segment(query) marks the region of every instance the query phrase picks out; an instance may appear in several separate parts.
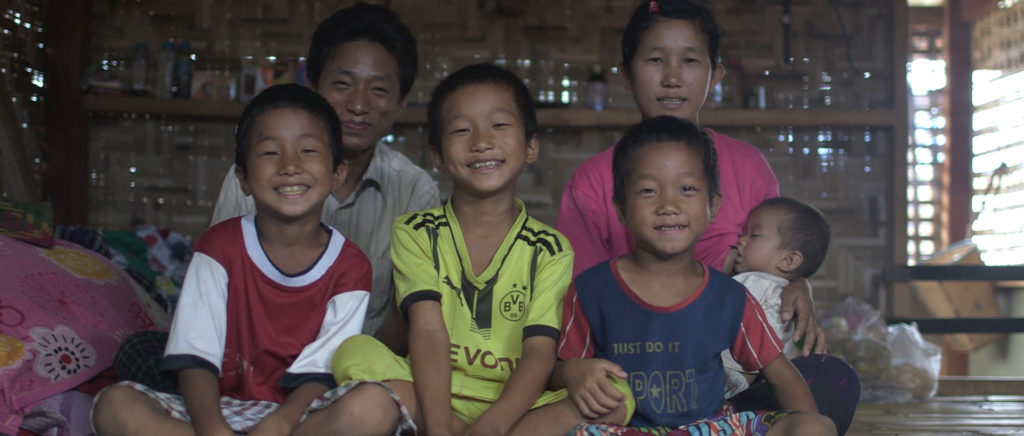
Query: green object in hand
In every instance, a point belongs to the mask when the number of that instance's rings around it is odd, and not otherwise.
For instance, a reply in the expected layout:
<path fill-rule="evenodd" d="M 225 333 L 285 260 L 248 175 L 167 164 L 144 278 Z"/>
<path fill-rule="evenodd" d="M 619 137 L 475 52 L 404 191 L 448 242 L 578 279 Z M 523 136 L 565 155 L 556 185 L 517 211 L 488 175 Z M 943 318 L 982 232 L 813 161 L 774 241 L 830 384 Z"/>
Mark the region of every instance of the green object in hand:
<path fill-rule="evenodd" d="M 794 342 L 798 350 L 802 351 L 803 350 L 804 342 L 806 336 L 802 336 L 799 340 L 795 340 Z"/>

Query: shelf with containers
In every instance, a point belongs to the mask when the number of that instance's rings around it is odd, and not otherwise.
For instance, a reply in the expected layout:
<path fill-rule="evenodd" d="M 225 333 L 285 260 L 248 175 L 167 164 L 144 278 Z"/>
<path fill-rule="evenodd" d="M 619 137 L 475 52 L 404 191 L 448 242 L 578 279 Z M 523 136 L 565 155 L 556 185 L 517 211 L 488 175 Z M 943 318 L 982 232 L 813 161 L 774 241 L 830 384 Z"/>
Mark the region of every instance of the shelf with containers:
<path fill-rule="evenodd" d="M 812 111 L 790 110 L 726 109 L 705 109 L 700 115 L 701 124 L 711 127 L 738 127 L 756 125 L 829 126 L 886 126 L 891 124 L 895 113 L 887 110 L 826 110 Z M 206 118 L 235 121 L 245 106 L 243 102 L 210 100 L 202 102 L 184 99 L 164 99 L 124 96 L 93 96 L 84 98 L 84 107 L 87 111 L 102 114 L 134 113 L 176 117 Z M 613 109 L 600 111 L 576 108 L 541 108 L 537 110 L 538 123 L 543 127 L 563 127 L 584 128 L 627 127 L 641 120 L 637 110 Z M 396 123 L 413 125 L 426 123 L 426 109 L 421 107 L 410 107 L 403 110 Z"/>
<path fill-rule="evenodd" d="M 902 60 L 900 17 L 905 17 L 905 5 L 882 2 L 841 3 L 851 46 L 838 33 L 833 6 L 826 0 L 794 2 L 790 62 L 781 62 L 784 53 L 778 20 L 781 5 L 724 1 L 711 4 L 725 29 L 722 53 L 728 72 L 700 115 L 701 124 L 759 147 L 775 171 L 783 195 L 798 197 L 821 208 L 834 225 L 833 247 L 824 267 L 814 278 L 816 300 L 824 307 L 849 295 L 872 298 L 871 275 L 890 259 L 891 241 L 898 233 L 899 196 L 906 128 L 905 88 L 901 88 Z M 520 177 L 517 192 L 535 217 L 553 224 L 566 180 L 580 162 L 615 143 L 627 126 L 641 120 L 629 93 L 623 89 L 618 63 L 618 38 L 635 2 L 592 0 L 564 9 L 545 2 L 525 2 L 520 16 L 486 14 L 471 1 L 452 9 L 450 0 L 404 0 L 389 2 L 416 34 L 420 50 L 420 73 L 391 135 L 383 140 L 434 175 L 443 195 L 451 191 L 447 179 L 434 171 L 426 149 L 426 101 L 434 85 L 448 73 L 470 62 L 493 62 L 517 72 L 544 106 L 537 113 L 540 125 L 541 158 Z M 164 224 L 195 237 L 206 227 L 220 184 L 233 160 L 233 124 L 245 104 L 237 101 L 178 99 L 89 94 L 82 103 L 91 120 L 90 185 L 91 216 L 95 225 L 124 228 L 134 222 Z M 94 58 L 122 58 L 139 41 L 156 42 L 170 33 L 190 41 L 197 55 L 195 72 L 212 71 L 215 77 L 238 77 L 247 64 L 276 58 L 275 66 L 291 69 L 300 58 L 313 26 L 332 11 L 316 2 L 288 4 L 259 1 L 255 6 L 202 1 L 203 8 L 179 8 L 174 5 L 117 0 L 99 8 L 93 24 L 103 29 L 94 40 Z M 586 86 L 595 69 L 603 73 L 608 95 L 604 110 L 586 109 Z M 224 15 L 226 27 L 211 26 Z"/>

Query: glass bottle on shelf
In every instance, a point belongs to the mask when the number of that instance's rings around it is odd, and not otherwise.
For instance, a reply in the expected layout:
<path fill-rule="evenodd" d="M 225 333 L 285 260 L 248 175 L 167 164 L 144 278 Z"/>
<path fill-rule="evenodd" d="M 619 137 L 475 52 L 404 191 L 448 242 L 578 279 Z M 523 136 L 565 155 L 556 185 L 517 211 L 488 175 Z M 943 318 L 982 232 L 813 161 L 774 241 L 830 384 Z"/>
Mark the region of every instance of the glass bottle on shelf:
<path fill-rule="evenodd" d="M 798 109 L 809 110 L 813 108 L 813 103 L 816 90 L 812 89 L 811 76 L 813 74 L 811 70 L 810 59 L 805 57 L 798 60 L 797 72 L 799 76 L 799 84 L 800 88 L 797 92 L 799 97 Z"/>
<path fill-rule="evenodd" d="M 162 47 L 157 59 L 157 67 L 155 80 L 154 93 L 155 97 L 160 98 L 170 98 L 172 95 L 172 84 L 174 73 L 174 63 L 175 55 L 172 41 L 165 41 L 162 45 Z"/>
<path fill-rule="evenodd" d="M 587 81 L 585 101 L 588 108 L 599 111 L 605 109 L 608 98 L 608 86 L 601 67 L 595 64 Z"/>
<path fill-rule="evenodd" d="M 560 76 L 558 84 L 559 93 L 554 103 L 559 106 L 568 106 L 572 105 L 578 101 L 578 82 L 572 78 L 570 73 L 571 65 L 569 62 L 561 62 Z"/>
<path fill-rule="evenodd" d="M 172 93 L 174 97 L 181 98 L 189 98 L 191 94 L 193 63 L 193 57 L 189 42 L 183 40 L 178 43 L 174 66 L 174 71 L 172 87 Z"/>
<path fill-rule="evenodd" d="M 819 199 L 825 199 L 832 198 L 836 195 L 838 188 L 838 175 L 836 169 L 836 164 L 837 154 L 833 142 L 833 132 L 830 126 L 818 127 L 817 140 L 817 155 L 819 167 L 819 171 L 817 175 L 819 190 Z"/>
<path fill-rule="evenodd" d="M 833 91 L 833 80 L 832 75 L 828 70 L 823 70 L 818 73 L 818 89 L 820 96 L 820 102 L 824 108 L 831 108 L 834 102 L 832 93 Z"/>
<path fill-rule="evenodd" d="M 142 96 L 148 94 L 147 85 L 148 53 L 147 44 L 139 42 L 136 46 L 132 62 L 132 82 L 130 90 L 130 95 Z"/>
<path fill-rule="evenodd" d="M 532 80 L 533 69 L 532 60 L 528 54 L 524 53 L 515 60 L 515 71 L 526 87 L 530 90 L 532 94 L 537 95 L 538 90 L 536 89 L 538 85 L 536 81 Z"/>
<path fill-rule="evenodd" d="M 552 70 L 554 66 L 554 62 L 549 59 L 542 59 L 537 61 L 538 67 L 536 71 L 537 75 L 536 83 L 538 88 L 535 91 L 537 107 L 550 107 L 556 103 L 555 94 L 556 81 L 554 72 Z"/>
<path fill-rule="evenodd" d="M 866 174 L 872 173 L 875 169 L 872 159 L 876 148 L 873 142 L 872 128 L 866 127 L 863 134 L 863 150 L 864 156 L 862 166 L 863 172 Z"/>

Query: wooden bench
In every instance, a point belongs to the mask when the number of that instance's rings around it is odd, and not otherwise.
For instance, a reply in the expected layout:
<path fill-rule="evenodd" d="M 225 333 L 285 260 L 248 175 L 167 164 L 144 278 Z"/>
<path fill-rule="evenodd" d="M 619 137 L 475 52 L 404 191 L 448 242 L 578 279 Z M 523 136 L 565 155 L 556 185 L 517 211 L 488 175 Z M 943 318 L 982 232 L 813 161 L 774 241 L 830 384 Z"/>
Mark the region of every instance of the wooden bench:
<path fill-rule="evenodd" d="M 959 434 L 978 435 L 1024 435 L 1024 395 L 1017 395 L 983 395 L 937 396 L 928 401 L 896 404 L 863 404 L 859 406 L 847 435 L 852 436 L 883 435 L 925 435 L 929 436 Z"/>

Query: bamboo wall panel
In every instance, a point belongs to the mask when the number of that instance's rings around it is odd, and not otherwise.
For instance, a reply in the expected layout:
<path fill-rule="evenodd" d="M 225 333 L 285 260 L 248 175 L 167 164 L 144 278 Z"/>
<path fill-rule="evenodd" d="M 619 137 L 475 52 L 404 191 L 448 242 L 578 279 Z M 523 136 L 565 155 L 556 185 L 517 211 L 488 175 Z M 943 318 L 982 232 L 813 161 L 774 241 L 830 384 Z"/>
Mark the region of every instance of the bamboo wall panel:
<path fill-rule="evenodd" d="M 834 242 L 826 263 L 813 280 L 816 299 L 824 309 L 848 295 L 874 299 L 872 278 L 891 256 L 891 172 L 899 170 L 906 144 L 899 134 L 906 99 L 895 97 L 894 77 L 902 81 L 895 58 L 905 51 L 895 38 L 894 3 L 880 0 L 836 3 L 823 0 L 792 0 L 791 63 L 785 63 L 780 2 L 728 0 L 710 3 L 725 30 L 722 54 L 729 73 L 706 107 L 708 121 L 721 111 L 719 130 L 760 147 L 777 173 L 783 194 L 807 200 L 821 208 L 833 223 Z M 601 67 L 610 86 L 608 108 L 625 114 L 635 110 L 630 94 L 622 87 L 618 69 L 620 34 L 636 1 L 619 0 L 492 2 L 444 0 L 393 0 L 387 3 L 407 22 L 419 41 L 420 73 L 409 97 L 410 113 L 421 111 L 435 83 L 454 69 L 473 62 L 498 62 L 520 75 L 543 104 L 583 111 L 584 84 L 593 66 Z M 231 117 L 185 116 L 148 112 L 133 105 L 102 105 L 104 95 L 94 95 L 91 128 L 90 179 L 91 223 L 106 228 L 124 228 L 142 222 L 168 226 L 195 237 L 205 229 L 222 179 L 233 158 Z M 196 71 L 236 78 L 245 63 L 275 67 L 285 78 L 298 69 L 314 26 L 321 18 L 352 1 L 312 1 L 110 0 L 94 2 L 92 56 L 96 65 L 106 65 L 113 82 L 130 74 L 131 56 L 137 43 L 147 43 L 152 63 L 160 43 L 169 38 L 190 41 Z M 614 144 L 629 121 L 601 122 L 609 117 L 559 116 L 550 108 L 543 127 L 541 159 L 520 178 L 518 192 L 532 214 L 549 223 L 555 221 L 563 185 L 580 161 Z M 413 117 L 398 125 L 388 141 L 436 176 L 426 155 L 424 126 Z M 447 180 L 438 178 L 444 196 L 451 191 Z M 501 4 L 498 10 L 481 10 L 480 4 Z M 789 122 L 761 115 L 775 111 Z"/>

